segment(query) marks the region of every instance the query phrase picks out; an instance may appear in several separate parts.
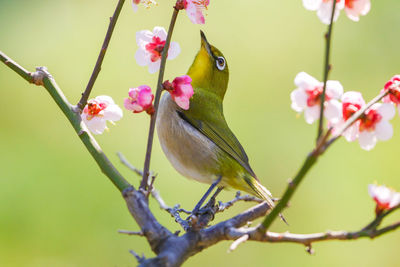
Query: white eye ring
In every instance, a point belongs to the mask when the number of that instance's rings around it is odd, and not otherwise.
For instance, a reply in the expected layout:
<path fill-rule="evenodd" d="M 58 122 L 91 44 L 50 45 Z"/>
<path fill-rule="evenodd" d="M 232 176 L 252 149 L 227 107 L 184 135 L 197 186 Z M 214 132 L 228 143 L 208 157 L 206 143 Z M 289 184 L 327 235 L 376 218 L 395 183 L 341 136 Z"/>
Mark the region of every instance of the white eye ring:
<path fill-rule="evenodd" d="M 216 61 L 216 65 L 218 69 L 222 71 L 223 70 L 225 69 L 226 63 L 224 58 L 222 57 L 217 57 Z"/>

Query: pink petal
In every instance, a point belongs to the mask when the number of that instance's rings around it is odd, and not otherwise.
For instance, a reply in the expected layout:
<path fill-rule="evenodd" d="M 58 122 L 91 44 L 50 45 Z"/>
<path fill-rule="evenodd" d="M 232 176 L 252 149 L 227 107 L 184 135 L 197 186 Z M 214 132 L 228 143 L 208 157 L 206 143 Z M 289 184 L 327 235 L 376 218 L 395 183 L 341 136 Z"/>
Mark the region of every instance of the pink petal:
<path fill-rule="evenodd" d="M 139 112 L 143 111 L 143 107 L 139 105 L 136 101 L 132 102 L 129 98 L 125 98 L 124 101 L 124 106 L 127 110 Z"/>
<path fill-rule="evenodd" d="M 189 0 L 187 1 L 186 12 L 187 14 L 192 23 L 197 24 L 203 24 L 206 22 L 202 13 L 191 0 Z"/>
<path fill-rule="evenodd" d="M 188 110 L 189 108 L 189 103 L 190 103 L 188 98 L 184 96 L 180 96 L 182 97 L 175 97 L 174 100 L 178 106 L 185 110 Z"/>
<path fill-rule="evenodd" d="M 143 107 L 145 108 L 149 106 L 152 102 L 154 97 L 151 91 L 151 88 L 147 86 L 140 86 L 139 88 L 140 92 L 138 98 L 138 104 Z"/>
<path fill-rule="evenodd" d="M 375 147 L 377 140 L 375 134 L 372 132 L 367 131 L 363 131 L 359 133 L 358 140 L 361 147 L 363 149 L 368 151 Z"/>
<path fill-rule="evenodd" d="M 346 6 L 345 11 L 348 18 L 354 21 L 359 21 L 359 16 L 361 15 L 365 15 L 370 11 L 371 5 L 370 0 L 355 0 L 353 1 L 352 2 L 352 8 L 350 8 Z"/>

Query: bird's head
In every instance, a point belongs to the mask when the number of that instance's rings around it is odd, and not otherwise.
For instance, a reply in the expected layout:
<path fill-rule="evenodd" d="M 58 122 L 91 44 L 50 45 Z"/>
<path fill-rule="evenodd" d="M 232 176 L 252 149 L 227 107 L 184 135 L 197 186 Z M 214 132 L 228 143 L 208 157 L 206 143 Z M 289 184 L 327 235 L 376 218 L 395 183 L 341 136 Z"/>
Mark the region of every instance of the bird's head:
<path fill-rule="evenodd" d="M 187 74 L 192 78 L 192 84 L 194 88 L 201 88 L 215 94 L 223 99 L 227 88 L 229 77 L 229 71 L 227 63 L 225 58 L 221 52 L 215 47 L 208 43 L 204 33 L 201 30 L 201 45 L 200 49 L 195 58 Z"/>

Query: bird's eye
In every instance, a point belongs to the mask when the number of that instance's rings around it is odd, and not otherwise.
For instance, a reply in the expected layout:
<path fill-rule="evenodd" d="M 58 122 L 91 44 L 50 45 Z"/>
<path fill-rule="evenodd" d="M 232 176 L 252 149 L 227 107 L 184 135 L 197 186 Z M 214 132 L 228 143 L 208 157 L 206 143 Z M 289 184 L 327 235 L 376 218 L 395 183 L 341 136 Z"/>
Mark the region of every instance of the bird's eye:
<path fill-rule="evenodd" d="M 218 57 L 216 60 L 216 65 L 218 69 L 222 71 L 223 70 L 224 70 L 226 65 L 225 60 L 223 57 Z"/>

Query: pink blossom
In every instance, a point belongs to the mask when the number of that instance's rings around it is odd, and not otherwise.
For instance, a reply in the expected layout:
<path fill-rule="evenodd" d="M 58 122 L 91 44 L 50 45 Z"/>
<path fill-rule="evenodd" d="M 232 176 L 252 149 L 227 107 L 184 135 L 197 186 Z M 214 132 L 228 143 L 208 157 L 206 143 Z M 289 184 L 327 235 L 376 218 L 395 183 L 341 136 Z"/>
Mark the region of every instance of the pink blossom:
<path fill-rule="evenodd" d="M 152 4 L 157 5 L 157 2 L 154 0 L 133 0 L 132 3 L 133 10 L 136 12 L 138 8 L 139 3 L 140 4 L 142 4 L 146 7 L 144 8 L 149 8 Z"/>
<path fill-rule="evenodd" d="M 165 81 L 163 84 L 165 90 L 167 90 L 170 94 L 172 98 L 176 103 L 178 106 L 185 110 L 189 110 L 189 104 L 190 104 L 189 100 L 193 95 L 194 94 L 192 85 L 191 84 L 192 80 L 190 76 L 186 75 L 184 75 L 175 78 L 171 84 L 169 81 Z"/>
<path fill-rule="evenodd" d="M 333 0 L 303 0 L 303 5 L 307 10 L 316 11 L 317 11 L 317 15 L 321 21 L 325 24 L 329 24 L 331 19 Z M 340 11 L 344 8 L 345 4 L 345 0 L 335 0 L 337 1 L 336 5 L 335 10 L 333 21 L 336 21 L 339 15 Z"/>
<path fill-rule="evenodd" d="M 121 119 L 123 115 L 122 110 L 116 105 L 111 97 L 102 95 L 104 96 L 98 96 L 94 99 L 89 100 L 83 111 L 81 115 L 82 120 L 90 131 L 95 134 L 102 134 L 107 127 L 106 125 L 106 121 L 110 121 L 112 123 Z"/>
<path fill-rule="evenodd" d="M 147 30 L 143 30 L 136 33 L 136 41 L 139 48 L 138 49 L 135 55 L 135 59 L 140 66 L 147 66 L 150 73 L 156 73 L 160 67 L 161 61 L 161 57 L 164 46 L 165 46 L 167 34 L 164 28 L 160 27 L 154 27 L 153 32 Z M 167 58 L 171 60 L 177 57 L 180 52 L 180 48 L 179 44 L 175 42 L 171 42 L 170 45 Z"/>
<path fill-rule="evenodd" d="M 304 72 L 300 72 L 296 77 L 294 82 L 297 87 L 291 94 L 292 105 L 291 108 L 300 113 L 304 111 L 305 118 L 307 123 L 311 124 L 319 118 L 320 114 L 320 99 L 323 88 L 323 83 L 315 79 L 315 78 Z M 337 120 L 341 117 L 341 105 L 338 100 L 341 96 L 343 92 L 343 88 L 339 81 L 334 81 L 328 80 L 326 86 L 325 101 L 324 105 L 325 109 L 324 113 L 328 120 L 333 122 Z"/>
<path fill-rule="evenodd" d="M 128 110 L 133 111 L 133 113 L 139 113 L 143 111 L 145 111 L 149 114 L 153 114 L 154 112 L 154 108 L 152 103 L 154 98 L 154 95 L 153 95 L 150 87 L 146 85 L 142 85 L 136 88 L 130 88 L 129 91 L 129 97 L 124 99 L 124 107 Z"/>
<path fill-rule="evenodd" d="M 393 102 L 391 103 L 395 104 L 398 108 L 400 114 L 400 75 L 394 75 L 385 85 L 383 91 L 389 91 L 389 94 L 383 98 L 383 102 L 388 103 Z"/>
<path fill-rule="evenodd" d="M 368 187 L 368 191 L 370 195 L 374 200 L 376 203 L 376 214 L 378 215 L 382 212 L 386 210 L 389 210 L 395 207 L 400 204 L 400 193 L 393 190 L 385 186 L 379 186 L 374 184 L 370 184 Z"/>
<path fill-rule="evenodd" d="M 371 6 L 370 0 L 345 0 L 345 10 L 347 17 L 354 21 L 359 21 L 359 17 L 362 15 L 366 15 L 370 10 Z"/>
<path fill-rule="evenodd" d="M 385 141 L 391 138 L 393 134 L 393 130 L 392 126 L 389 122 L 393 117 L 395 112 L 394 107 L 391 103 L 376 103 L 366 110 L 364 114 L 343 133 L 343 136 L 350 142 L 358 139 L 361 149 L 370 150 L 375 147 L 377 140 Z M 350 91 L 343 94 L 342 99 L 342 118 L 336 123 L 331 123 L 331 125 L 335 127 L 334 131 L 340 128 L 348 119 L 365 105 L 365 102 L 361 94 L 362 93 Z"/>
<path fill-rule="evenodd" d="M 209 4 L 209 0 L 183 0 L 184 2 L 184 7 L 188 16 L 192 23 L 197 24 L 203 24 L 205 23 L 205 19 L 203 13 L 204 9 L 206 11 Z"/>

